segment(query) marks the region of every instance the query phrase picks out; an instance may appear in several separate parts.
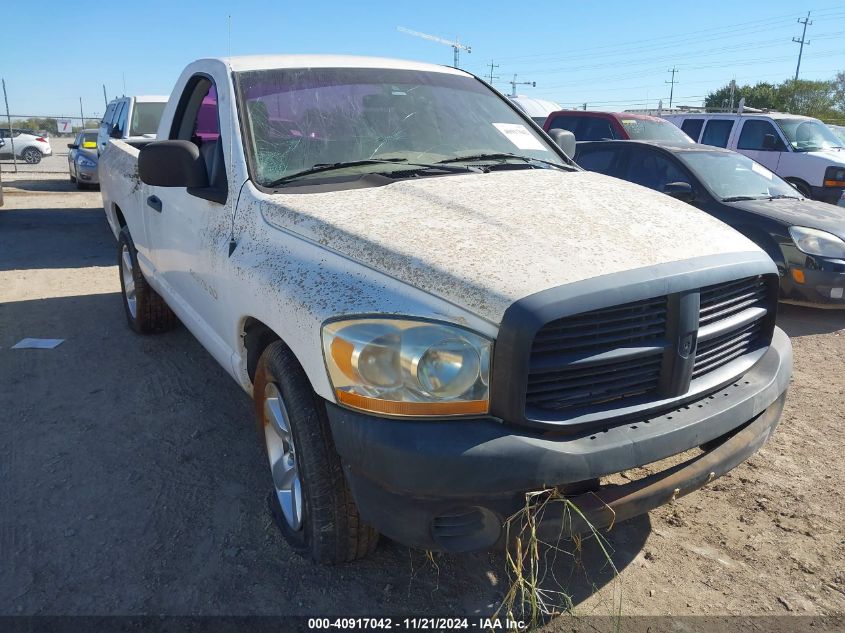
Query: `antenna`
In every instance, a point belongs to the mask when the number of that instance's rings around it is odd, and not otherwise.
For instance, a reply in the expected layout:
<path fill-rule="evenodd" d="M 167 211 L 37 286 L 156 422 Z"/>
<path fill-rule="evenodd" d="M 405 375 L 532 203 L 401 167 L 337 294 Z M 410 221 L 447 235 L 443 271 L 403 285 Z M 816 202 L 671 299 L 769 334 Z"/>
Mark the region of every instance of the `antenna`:
<path fill-rule="evenodd" d="M 471 47 L 467 45 L 462 45 L 457 38 L 453 41 L 450 41 L 444 38 L 416 31 L 401 26 L 397 26 L 397 30 L 406 34 L 447 45 L 452 47 L 454 52 L 454 58 L 453 65 L 455 68 L 459 68 L 459 55 L 461 50 L 465 50 L 467 53 L 471 53 Z"/>
<path fill-rule="evenodd" d="M 513 74 L 513 81 L 508 82 L 512 87 L 511 97 L 516 97 L 517 95 L 516 87 L 519 85 L 527 85 L 532 87 L 536 87 L 536 82 L 534 81 L 516 82 L 517 74 Z"/>

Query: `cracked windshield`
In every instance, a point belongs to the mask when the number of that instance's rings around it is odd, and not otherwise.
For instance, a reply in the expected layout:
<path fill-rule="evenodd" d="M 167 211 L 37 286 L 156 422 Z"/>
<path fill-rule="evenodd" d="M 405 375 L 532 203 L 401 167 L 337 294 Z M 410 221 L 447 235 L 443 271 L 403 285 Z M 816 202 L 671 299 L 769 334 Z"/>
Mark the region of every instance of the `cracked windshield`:
<path fill-rule="evenodd" d="M 435 173 L 467 172 L 468 164 L 461 166 L 463 157 L 471 158 L 473 165 L 492 162 L 543 168 L 566 165 L 565 161 L 513 108 L 474 78 L 444 73 L 384 69 L 330 68 L 302 70 L 282 69 L 238 73 L 241 110 L 247 114 L 247 148 L 258 183 L 271 187 L 301 177 L 310 185 L 322 179 L 380 173 L 400 177 L 425 170 Z"/>

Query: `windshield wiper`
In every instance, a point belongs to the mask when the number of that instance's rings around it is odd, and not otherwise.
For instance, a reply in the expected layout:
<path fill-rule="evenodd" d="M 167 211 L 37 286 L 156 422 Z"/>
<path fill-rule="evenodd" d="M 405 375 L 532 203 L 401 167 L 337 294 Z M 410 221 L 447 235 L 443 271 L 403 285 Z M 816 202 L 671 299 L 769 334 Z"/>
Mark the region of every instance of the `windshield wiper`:
<path fill-rule="evenodd" d="M 379 164 L 405 163 L 408 159 L 400 158 L 392 158 L 390 159 L 370 159 L 340 162 L 328 164 L 315 164 L 311 168 L 294 173 L 280 178 L 266 185 L 267 188 L 274 188 L 282 185 L 302 177 L 323 172 L 350 167 Z"/>
<path fill-rule="evenodd" d="M 486 153 L 455 157 L 443 160 L 437 161 L 437 165 L 460 162 L 469 162 L 487 160 L 499 160 L 516 159 L 521 160 L 527 163 L 536 162 L 566 170 L 572 170 L 570 166 L 531 157 L 521 156 L 517 154 L 502 152 L 496 153 Z"/>
<path fill-rule="evenodd" d="M 400 164 L 405 166 L 421 168 L 412 171 L 417 172 L 424 170 L 434 170 L 452 173 L 463 173 L 473 171 L 470 167 L 449 167 L 444 165 L 410 162 L 405 158 L 387 158 L 383 159 L 367 159 L 326 164 L 316 164 L 310 168 L 285 176 L 264 186 L 272 189 L 306 176 L 351 167 L 384 164 Z"/>
<path fill-rule="evenodd" d="M 750 200 L 758 200 L 762 199 L 768 196 L 735 196 L 731 197 L 722 198 L 721 202 L 749 201 Z"/>
<path fill-rule="evenodd" d="M 784 199 L 794 199 L 799 200 L 803 199 L 799 196 L 797 196 L 782 194 L 775 194 L 777 195 L 772 195 L 768 197 L 769 200 Z"/>

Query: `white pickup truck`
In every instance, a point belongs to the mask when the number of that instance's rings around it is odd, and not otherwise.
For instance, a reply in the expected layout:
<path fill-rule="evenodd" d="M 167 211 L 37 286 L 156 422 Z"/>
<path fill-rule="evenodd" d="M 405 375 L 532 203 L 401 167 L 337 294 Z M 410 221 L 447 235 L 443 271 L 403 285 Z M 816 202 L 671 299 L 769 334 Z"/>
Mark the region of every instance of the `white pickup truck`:
<path fill-rule="evenodd" d="M 251 397 L 273 477 L 269 508 L 292 548 L 325 563 L 348 561 L 372 552 L 379 533 L 420 549 L 462 551 L 494 548 L 506 541 L 503 520 L 523 506 L 526 492 L 553 488 L 572 499 L 596 527 L 611 525 L 693 491 L 742 462 L 765 442 L 779 422 L 791 373 L 791 342 L 775 324 L 778 279 L 775 265 L 757 246 L 713 218 L 667 196 L 578 168 L 567 156 L 573 138 L 557 130 L 547 135 L 503 96 L 472 75 L 452 68 L 383 59 L 323 56 L 262 56 L 194 61 L 182 74 L 165 108 L 155 143 L 111 142 L 101 160 L 102 195 L 108 221 L 118 240 L 117 256 L 128 323 L 139 334 L 164 331 L 180 320 Z M 655 464 L 652 475 L 617 486 L 605 476 L 672 457 L 671 465 Z M 563 516 L 549 507 L 540 531 L 559 536 Z M 584 529 L 577 520 L 566 531 Z"/>

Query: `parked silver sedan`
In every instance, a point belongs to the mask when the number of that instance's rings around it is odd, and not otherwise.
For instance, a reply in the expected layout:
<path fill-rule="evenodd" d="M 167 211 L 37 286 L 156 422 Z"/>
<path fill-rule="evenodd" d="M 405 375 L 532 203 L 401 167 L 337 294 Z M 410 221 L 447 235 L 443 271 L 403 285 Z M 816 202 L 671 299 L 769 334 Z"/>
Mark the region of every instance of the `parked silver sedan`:
<path fill-rule="evenodd" d="M 71 182 L 76 184 L 78 189 L 84 189 L 91 185 L 99 185 L 98 172 L 97 139 L 98 129 L 85 129 L 78 134 L 73 143 L 69 144 L 68 163 L 69 173 Z"/>

